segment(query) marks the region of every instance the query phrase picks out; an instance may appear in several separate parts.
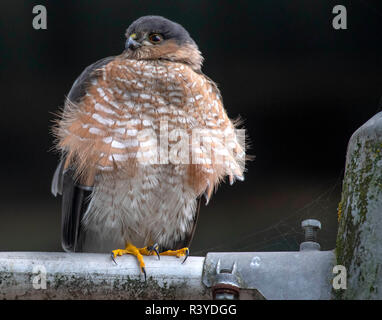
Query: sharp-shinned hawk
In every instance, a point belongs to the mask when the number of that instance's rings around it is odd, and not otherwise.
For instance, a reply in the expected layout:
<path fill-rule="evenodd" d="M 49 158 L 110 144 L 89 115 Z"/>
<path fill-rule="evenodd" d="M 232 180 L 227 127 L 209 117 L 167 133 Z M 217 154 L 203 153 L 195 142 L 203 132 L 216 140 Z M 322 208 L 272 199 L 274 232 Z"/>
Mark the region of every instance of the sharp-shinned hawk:
<path fill-rule="evenodd" d="M 52 181 L 52 192 L 62 194 L 62 246 L 67 251 L 109 252 L 113 249 L 112 258 L 129 252 L 138 258 L 142 272 L 146 275 L 143 255 L 164 255 L 187 256 L 199 212 L 200 199 L 204 195 L 208 203 L 214 189 L 227 175 L 231 184 L 237 179 L 242 180 L 245 161 L 245 146 L 233 122 L 227 117 L 219 90 L 213 81 L 201 72 L 203 58 L 197 46 L 189 34 L 181 25 L 159 16 L 144 16 L 132 23 L 126 31 L 126 48 L 120 55 L 99 60 L 85 69 L 73 85 L 68 95 L 64 109 L 54 129 L 61 158 Z"/>

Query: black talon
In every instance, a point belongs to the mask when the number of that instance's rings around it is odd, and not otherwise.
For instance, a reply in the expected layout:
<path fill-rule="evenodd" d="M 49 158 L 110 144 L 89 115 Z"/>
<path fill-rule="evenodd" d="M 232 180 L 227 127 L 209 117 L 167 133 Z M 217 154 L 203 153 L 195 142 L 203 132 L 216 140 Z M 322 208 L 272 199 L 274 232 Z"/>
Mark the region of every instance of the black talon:
<path fill-rule="evenodd" d="M 185 258 L 182 263 L 183 264 L 187 259 L 189 255 L 189 249 L 187 249 L 186 252 Z"/>
<path fill-rule="evenodd" d="M 154 250 L 158 258 L 159 261 L 160 259 L 160 255 L 158 250 L 156 246 L 154 249 Z"/>
<path fill-rule="evenodd" d="M 111 256 L 111 258 L 116 265 L 117 265 L 117 263 L 115 259 L 114 260 L 114 255 L 112 251 Z"/>
<path fill-rule="evenodd" d="M 144 275 L 145 281 L 145 283 L 147 279 L 146 276 L 146 272 L 144 267 L 141 268 L 141 269 Z"/>
<path fill-rule="evenodd" d="M 158 258 L 159 261 L 160 259 L 160 255 L 158 249 L 159 245 L 156 243 L 153 245 L 148 247 L 148 249 L 150 252 L 153 251 L 155 252 Z"/>

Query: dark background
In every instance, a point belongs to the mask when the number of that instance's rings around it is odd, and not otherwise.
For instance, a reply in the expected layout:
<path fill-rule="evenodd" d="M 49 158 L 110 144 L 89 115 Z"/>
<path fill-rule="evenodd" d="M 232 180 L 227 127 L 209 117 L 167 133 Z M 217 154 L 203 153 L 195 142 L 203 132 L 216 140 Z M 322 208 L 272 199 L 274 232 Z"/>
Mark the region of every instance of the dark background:
<path fill-rule="evenodd" d="M 181 23 L 197 42 L 205 58 L 203 71 L 219 84 L 228 113 L 233 119 L 239 115 L 244 119 L 253 148 L 248 152 L 257 157 L 249 164 L 245 182 L 232 186 L 222 185 L 208 206 L 203 208 L 191 253 L 200 256 L 209 251 L 296 250 L 302 238 L 300 224 L 303 218 L 318 218 L 324 225 L 319 237 L 324 250 L 334 248 L 337 225 L 337 207 L 340 197 L 347 142 L 354 131 L 377 112 L 382 90 L 382 45 L 382 8 L 371 0 L 337 1 L 287 0 L 237 1 L 83 1 L 1 1 L 0 8 L 0 81 L 1 85 L 0 142 L 0 250 L 17 250 L 60 251 L 60 200 L 50 195 L 50 182 L 58 157 L 52 150 L 53 140 L 50 131 L 55 112 L 60 108 L 74 80 L 86 66 L 103 57 L 119 54 L 124 48 L 124 32 L 131 22 L 142 15 L 158 14 Z M 345 5 L 348 13 L 348 30 L 334 30 L 332 26 L 332 7 L 337 4 Z M 46 5 L 48 15 L 48 30 L 32 29 L 32 7 L 38 4 Z"/>

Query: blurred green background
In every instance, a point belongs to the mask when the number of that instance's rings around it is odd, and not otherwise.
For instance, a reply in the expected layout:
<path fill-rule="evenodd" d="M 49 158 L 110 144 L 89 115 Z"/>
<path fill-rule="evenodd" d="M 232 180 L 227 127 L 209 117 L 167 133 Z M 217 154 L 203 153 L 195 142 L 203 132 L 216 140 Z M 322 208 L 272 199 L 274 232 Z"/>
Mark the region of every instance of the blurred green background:
<path fill-rule="evenodd" d="M 249 164 L 245 182 L 238 182 L 233 187 L 223 184 L 207 207 L 202 206 L 199 223 L 190 254 L 202 255 L 209 251 L 246 251 L 297 250 L 302 237 L 300 222 L 306 218 L 318 218 L 324 225 L 319 237 L 323 249 L 334 249 L 337 226 L 337 206 L 339 201 L 347 143 L 352 133 L 379 110 L 379 101 L 382 91 L 382 45 L 382 7 L 369 0 L 340 1 L 347 9 L 349 29 L 336 31 L 332 26 L 334 1 L 279 0 L 267 1 L 131 1 L 124 0 L 92 1 L 23 1 L 1 1 L 0 40 L 0 66 L 1 98 L 0 135 L 1 154 L 0 173 L 0 250 L 60 251 L 60 200 L 50 195 L 50 181 L 59 156 L 52 151 L 53 141 L 50 131 L 54 114 L 61 106 L 74 80 L 86 66 L 103 57 L 119 54 L 124 48 L 124 32 L 132 21 L 143 15 L 152 14 L 162 15 L 182 24 L 196 41 L 205 58 L 203 71 L 219 84 L 229 117 L 242 116 L 252 147 L 248 152 L 257 158 Z M 32 29 L 32 7 L 38 4 L 46 5 L 48 15 L 48 30 Z"/>

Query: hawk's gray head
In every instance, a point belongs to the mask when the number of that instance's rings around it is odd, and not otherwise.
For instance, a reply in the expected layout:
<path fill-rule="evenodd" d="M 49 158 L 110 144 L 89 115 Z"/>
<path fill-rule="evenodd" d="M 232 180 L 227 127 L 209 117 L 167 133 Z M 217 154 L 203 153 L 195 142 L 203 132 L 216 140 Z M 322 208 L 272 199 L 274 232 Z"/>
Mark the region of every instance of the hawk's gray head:
<path fill-rule="evenodd" d="M 132 23 L 126 31 L 126 37 L 127 39 L 125 48 L 127 53 L 127 58 L 142 59 L 164 59 L 179 62 L 187 63 L 191 65 L 196 69 L 200 69 L 203 58 L 202 58 L 195 42 L 184 28 L 179 24 L 160 16 L 143 16 Z"/>

